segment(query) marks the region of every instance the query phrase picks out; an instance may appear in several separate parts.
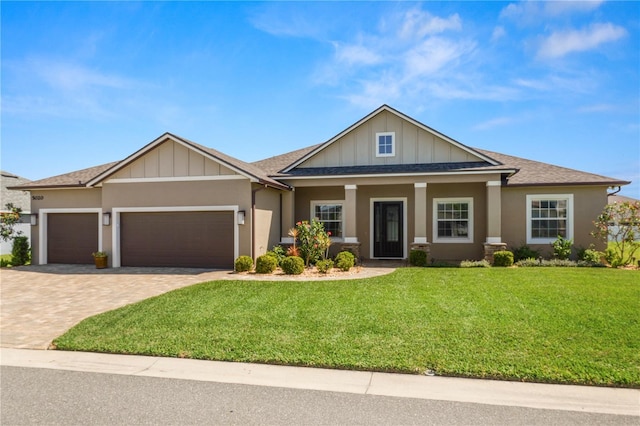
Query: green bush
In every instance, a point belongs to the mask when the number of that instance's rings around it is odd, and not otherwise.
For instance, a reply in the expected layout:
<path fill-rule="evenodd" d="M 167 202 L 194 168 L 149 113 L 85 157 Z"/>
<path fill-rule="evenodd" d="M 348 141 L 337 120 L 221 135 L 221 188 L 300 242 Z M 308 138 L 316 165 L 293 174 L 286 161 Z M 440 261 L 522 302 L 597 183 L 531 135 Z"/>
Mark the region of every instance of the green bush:
<path fill-rule="evenodd" d="M 569 239 L 566 239 L 559 235 L 555 241 L 551 244 L 553 248 L 554 257 L 557 259 L 564 260 L 568 259 L 570 257 L 572 250 L 573 241 Z"/>
<path fill-rule="evenodd" d="M 277 258 L 272 254 L 264 254 L 266 255 L 259 256 L 256 260 L 256 265 L 255 269 L 256 273 L 261 274 L 269 274 L 273 272 L 277 267 Z"/>
<path fill-rule="evenodd" d="M 289 256 L 282 260 L 281 267 L 284 273 L 288 275 L 300 275 L 304 270 L 305 266 L 304 261 L 301 257 L 295 256 Z"/>
<path fill-rule="evenodd" d="M 579 263 L 566 259 L 559 259 L 543 260 L 539 261 L 536 259 L 527 259 L 516 262 L 516 266 L 523 267 L 577 267 Z"/>
<path fill-rule="evenodd" d="M 518 247 L 513 250 L 514 262 L 517 262 L 521 260 L 530 259 L 536 259 L 540 257 L 540 251 L 533 249 L 526 245 L 521 245 L 523 246 Z"/>
<path fill-rule="evenodd" d="M 592 264 L 600 264 L 601 262 L 602 253 L 592 248 L 585 249 L 581 248 L 582 249 L 578 249 L 577 256 L 578 254 L 578 260 L 584 262 Z"/>
<path fill-rule="evenodd" d="M 0 258 L 0 268 L 3 268 L 11 266 L 11 264 L 9 260 L 8 259 Z"/>
<path fill-rule="evenodd" d="M 512 252 L 507 250 L 500 250 L 502 251 L 497 251 L 493 253 L 494 262 L 494 266 L 501 267 L 508 267 L 513 265 L 514 261 L 514 256 Z"/>
<path fill-rule="evenodd" d="M 350 270 L 354 266 L 355 262 L 355 256 L 351 252 L 347 251 L 342 251 L 338 253 L 335 259 L 335 266 L 345 272 Z"/>
<path fill-rule="evenodd" d="M 235 260 L 234 265 L 234 270 L 237 272 L 246 272 L 251 270 L 253 266 L 253 260 L 250 256 L 242 255 L 244 256 L 240 256 Z"/>
<path fill-rule="evenodd" d="M 427 258 L 427 254 L 425 251 L 419 250 L 411 250 L 409 256 L 409 261 L 410 265 L 420 267 L 426 267 L 428 263 Z"/>
<path fill-rule="evenodd" d="M 318 271 L 318 272 L 326 274 L 327 273 L 333 268 L 334 262 L 330 259 L 324 259 L 326 260 L 321 260 L 317 261 L 315 265 Z"/>
<path fill-rule="evenodd" d="M 490 263 L 487 260 L 483 259 L 482 260 L 476 261 L 466 260 L 461 262 L 459 266 L 461 267 L 459 268 L 472 268 L 481 267 L 486 268 L 491 267 Z"/>
<path fill-rule="evenodd" d="M 515 262 L 515 265 L 519 267 L 536 267 L 541 266 L 541 265 L 540 261 L 536 258 L 529 258 L 525 259 L 522 259 Z"/>
<path fill-rule="evenodd" d="M 25 236 L 18 236 L 14 238 L 12 250 L 12 255 L 11 262 L 12 266 L 19 266 L 27 264 L 30 260 L 30 251 L 28 242 L 28 238 Z"/>
<path fill-rule="evenodd" d="M 275 245 L 269 253 L 275 255 L 278 261 L 278 266 L 280 266 L 282 261 L 286 258 L 286 251 L 282 246 L 278 245 Z"/>

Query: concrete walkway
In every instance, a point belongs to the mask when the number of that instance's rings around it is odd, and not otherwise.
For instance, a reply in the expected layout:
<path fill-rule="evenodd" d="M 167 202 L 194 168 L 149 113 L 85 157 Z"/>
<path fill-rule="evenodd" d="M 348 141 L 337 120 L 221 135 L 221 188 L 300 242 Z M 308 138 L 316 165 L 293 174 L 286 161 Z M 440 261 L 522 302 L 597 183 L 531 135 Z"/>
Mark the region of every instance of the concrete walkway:
<path fill-rule="evenodd" d="M 320 369 L 243 363 L 236 363 L 170 358 L 57 351 L 44 351 L 1 348 L 0 353 L 0 365 L 6 366 L 53 369 L 203 381 L 326 391 L 447 401 L 457 401 L 483 404 L 621 415 L 637 416 L 640 423 L 640 390 L 581 386 L 541 384 L 428 376 Z"/>
<path fill-rule="evenodd" d="M 1 268 L 0 273 L 0 347 L 47 349 L 52 341 L 85 318 L 183 287 L 202 282 L 224 279 L 275 280 L 312 280 L 364 278 L 391 273 L 397 265 L 383 265 L 358 268 L 347 274 L 336 273 L 328 276 L 302 276 L 294 277 L 248 274 L 237 274 L 227 270 L 208 270 L 193 268 L 138 268 L 130 267 L 97 269 L 92 265 L 37 265 L 14 268 Z"/>

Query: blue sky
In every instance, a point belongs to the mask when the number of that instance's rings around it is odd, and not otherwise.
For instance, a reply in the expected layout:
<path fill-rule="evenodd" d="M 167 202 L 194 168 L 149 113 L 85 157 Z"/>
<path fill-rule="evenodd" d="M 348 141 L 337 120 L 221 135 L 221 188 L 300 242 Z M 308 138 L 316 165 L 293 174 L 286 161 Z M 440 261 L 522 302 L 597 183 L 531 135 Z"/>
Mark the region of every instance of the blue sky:
<path fill-rule="evenodd" d="M 249 162 L 325 141 L 385 103 L 467 145 L 633 181 L 621 193 L 640 199 L 640 2 L 328 2 L 322 3 L 220 2 L 2 2 L 1 168 L 33 180 L 121 159 L 168 131 Z"/>

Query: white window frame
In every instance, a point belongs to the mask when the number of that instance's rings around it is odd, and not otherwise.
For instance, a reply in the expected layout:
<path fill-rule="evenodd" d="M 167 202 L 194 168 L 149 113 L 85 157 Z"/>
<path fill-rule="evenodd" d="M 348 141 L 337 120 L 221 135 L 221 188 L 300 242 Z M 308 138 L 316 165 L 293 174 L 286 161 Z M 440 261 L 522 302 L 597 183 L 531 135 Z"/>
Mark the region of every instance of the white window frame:
<path fill-rule="evenodd" d="M 454 198 L 433 198 L 432 235 L 432 243 L 474 243 L 474 218 L 473 197 L 456 197 Z M 438 204 L 442 203 L 467 203 L 468 207 L 468 237 L 438 237 Z"/>
<path fill-rule="evenodd" d="M 375 139 L 375 149 L 376 157 L 395 157 L 395 132 L 377 132 Z M 380 140 L 379 140 L 381 136 L 391 136 L 391 153 L 380 153 Z"/>
<path fill-rule="evenodd" d="M 316 218 L 315 213 L 315 207 L 320 205 L 340 205 L 342 209 L 341 229 L 343 237 L 339 237 L 332 235 L 329 237 L 334 241 L 344 241 L 345 223 L 345 200 L 312 200 L 310 203 L 310 222 Z"/>
<path fill-rule="evenodd" d="M 573 194 L 526 194 L 526 240 L 527 244 L 547 244 L 551 243 L 557 239 L 557 236 L 546 238 L 532 238 L 532 201 L 567 201 L 567 221 L 566 232 L 567 234 L 565 238 L 573 240 L 574 232 L 574 219 Z"/>

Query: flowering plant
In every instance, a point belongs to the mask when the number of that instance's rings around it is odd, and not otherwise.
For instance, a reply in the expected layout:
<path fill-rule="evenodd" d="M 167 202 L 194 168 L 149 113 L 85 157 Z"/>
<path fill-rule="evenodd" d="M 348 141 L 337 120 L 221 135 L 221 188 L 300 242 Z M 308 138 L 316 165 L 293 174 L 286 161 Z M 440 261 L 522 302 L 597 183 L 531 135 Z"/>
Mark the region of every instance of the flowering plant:
<path fill-rule="evenodd" d="M 306 266 L 307 266 L 327 257 L 329 248 L 331 244 L 330 232 L 325 231 L 324 226 L 320 221 L 314 219 L 310 223 L 306 221 L 297 222 L 295 228 L 297 232 L 297 237 L 300 243 L 299 248 L 301 256 L 305 261 Z"/>

